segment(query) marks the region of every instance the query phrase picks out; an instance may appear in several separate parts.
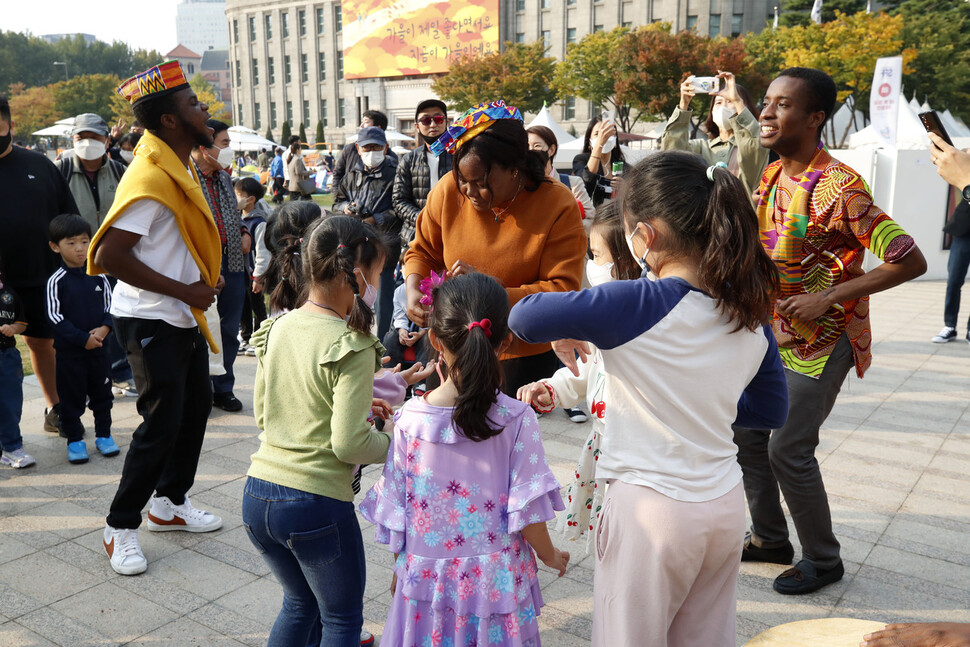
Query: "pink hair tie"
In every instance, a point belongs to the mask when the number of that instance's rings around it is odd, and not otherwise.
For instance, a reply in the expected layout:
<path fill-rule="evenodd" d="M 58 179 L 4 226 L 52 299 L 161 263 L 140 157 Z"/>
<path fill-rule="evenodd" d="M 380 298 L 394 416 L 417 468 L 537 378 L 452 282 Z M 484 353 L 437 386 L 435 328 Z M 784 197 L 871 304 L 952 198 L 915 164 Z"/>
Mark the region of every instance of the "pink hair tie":
<path fill-rule="evenodd" d="M 343 244 L 338 244 L 337 249 L 342 248 L 346 248 L 347 246 Z"/>
<path fill-rule="evenodd" d="M 470 331 L 476 327 L 481 329 L 489 340 L 492 335 L 491 330 L 491 322 L 489 318 L 484 318 L 480 321 L 474 322 L 468 324 L 468 330 Z"/>

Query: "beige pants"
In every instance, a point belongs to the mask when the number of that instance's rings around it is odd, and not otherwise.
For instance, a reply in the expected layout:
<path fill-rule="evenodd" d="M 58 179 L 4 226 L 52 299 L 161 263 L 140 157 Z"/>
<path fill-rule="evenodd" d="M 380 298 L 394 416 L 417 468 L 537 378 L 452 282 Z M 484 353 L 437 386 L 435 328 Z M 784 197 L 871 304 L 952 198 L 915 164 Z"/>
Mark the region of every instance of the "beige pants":
<path fill-rule="evenodd" d="M 646 487 L 614 481 L 608 490 L 595 538 L 596 565 L 594 583 L 593 647 L 734 647 L 736 643 L 736 587 L 745 527 L 743 488 L 740 483 L 727 494 L 708 502 L 692 503 L 677 501 Z"/>

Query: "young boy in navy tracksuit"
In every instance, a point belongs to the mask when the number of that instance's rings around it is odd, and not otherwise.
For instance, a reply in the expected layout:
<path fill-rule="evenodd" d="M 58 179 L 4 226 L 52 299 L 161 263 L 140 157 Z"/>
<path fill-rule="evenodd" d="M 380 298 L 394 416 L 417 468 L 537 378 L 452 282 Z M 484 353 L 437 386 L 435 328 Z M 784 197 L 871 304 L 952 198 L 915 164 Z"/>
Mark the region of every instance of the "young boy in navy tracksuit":
<path fill-rule="evenodd" d="M 20 298 L 10 287 L 4 284 L 0 275 L 0 464 L 17 469 L 35 465 L 35 459 L 23 450 L 23 441 L 20 428 L 23 399 L 23 371 L 21 357 L 16 345 L 15 335 L 22 334 L 27 327 L 27 323 Z"/>
<path fill-rule="evenodd" d="M 87 447 L 83 440 L 83 427 L 80 420 L 86 401 L 94 416 L 97 448 L 104 457 L 117 456 L 120 450 L 110 435 L 112 401 L 110 360 L 104 347 L 104 338 L 111 333 L 113 323 L 110 315 L 111 289 L 106 276 L 87 276 L 86 259 L 92 231 L 85 219 L 73 214 L 61 214 L 51 221 L 48 229 L 51 249 L 61 256 L 62 264 L 47 281 L 48 316 L 53 325 L 56 356 L 56 385 L 61 404 L 62 435 L 67 438 L 69 463 L 78 464 L 88 462 Z"/>

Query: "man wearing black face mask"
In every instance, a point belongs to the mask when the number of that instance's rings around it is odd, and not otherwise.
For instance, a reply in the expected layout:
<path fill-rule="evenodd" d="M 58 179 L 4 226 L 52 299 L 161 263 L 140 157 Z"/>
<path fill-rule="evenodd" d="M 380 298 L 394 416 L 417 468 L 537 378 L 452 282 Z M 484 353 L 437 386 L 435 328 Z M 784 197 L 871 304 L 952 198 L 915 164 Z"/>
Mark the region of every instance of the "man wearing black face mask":
<path fill-rule="evenodd" d="M 416 218 L 427 202 L 427 197 L 438 180 L 452 170 L 453 158 L 451 153 L 445 152 L 438 156 L 428 155 L 428 149 L 448 127 L 446 106 L 441 100 L 429 99 L 419 103 L 416 110 L 415 125 L 423 145 L 403 155 L 398 164 L 393 193 L 393 205 L 397 215 L 403 222 L 400 234 L 403 245 L 408 246 L 414 237 Z"/>
<path fill-rule="evenodd" d="M 52 162 L 40 153 L 13 146 L 13 123 L 7 98 L 0 97 L 0 196 L 0 258 L 3 262 L 4 281 L 22 298 L 27 327 L 23 334 L 30 353 L 31 363 L 40 383 L 48 407 L 45 418 L 45 431 L 58 432 L 60 425 L 55 377 L 55 360 L 51 326 L 46 314 L 45 291 L 47 279 L 58 266 L 57 256 L 48 247 L 47 229 L 50 220 L 62 213 L 78 213 L 77 207 L 66 182 Z"/>

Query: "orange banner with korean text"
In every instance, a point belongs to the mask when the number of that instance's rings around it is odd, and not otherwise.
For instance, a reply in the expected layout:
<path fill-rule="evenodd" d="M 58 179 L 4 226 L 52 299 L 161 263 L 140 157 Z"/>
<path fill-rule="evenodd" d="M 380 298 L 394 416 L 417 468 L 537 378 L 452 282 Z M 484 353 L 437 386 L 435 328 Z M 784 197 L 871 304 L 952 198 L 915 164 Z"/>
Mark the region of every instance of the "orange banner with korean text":
<path fill-rule="evenodd" d="M 343 19 L 344 77 L 350 79 L 418 75 L 446 72 L 450 65 L 467 56 L 475 57 L 497 52 L 499 48 L 499 0 L 470 0 L 451 2 L 434 2 L 427 0 L 342 0 Z"/>

